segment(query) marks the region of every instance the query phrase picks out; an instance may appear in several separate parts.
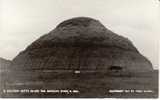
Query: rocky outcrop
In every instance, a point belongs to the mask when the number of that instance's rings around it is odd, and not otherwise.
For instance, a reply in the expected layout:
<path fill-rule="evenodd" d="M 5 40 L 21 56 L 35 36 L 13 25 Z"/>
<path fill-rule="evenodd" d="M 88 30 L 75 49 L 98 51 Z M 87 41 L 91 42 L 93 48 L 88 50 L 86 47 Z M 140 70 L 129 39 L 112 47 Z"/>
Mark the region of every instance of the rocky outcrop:
<path fill-rule="evenodd" d="M 9 60 L 5 60 L 7 59 L 0 58 L 0 70 L 2 71 L 9 70 L 9 65 L 10 67 L 11 61 Z"/>
<path fill-rule="evenodd" d="M 113 32 L 106 28 L 97 20 L 91 18 L 85 17 L 77 17 L 79 18 L 75 18 L 67 20 L 61 23 L 53 30 L 47 34 L 41 37 L 30 45 L 23 51 L 13 59 L 12 66 L 13 70 L 86 70 L 103 71 L 107 71 L 111 69 L 113 70 L 115 68 L 124 71 L 148 71 L 153 70 L 152 65 L 149 60 L 139 53 L 130 40 Z M 114 65 L 114 68 L 110 68 L 113 67 Z"/>

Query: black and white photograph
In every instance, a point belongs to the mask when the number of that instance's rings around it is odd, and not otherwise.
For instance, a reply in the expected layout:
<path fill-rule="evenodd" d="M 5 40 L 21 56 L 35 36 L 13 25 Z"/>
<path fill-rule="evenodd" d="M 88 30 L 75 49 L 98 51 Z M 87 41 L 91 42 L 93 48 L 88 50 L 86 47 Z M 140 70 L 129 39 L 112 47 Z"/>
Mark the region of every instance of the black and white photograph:
<path fill-rule="evenodd" d="M 0 0 L 0 98 L 158 98 L 159 86 L 158 82 L 159 70 L 160 43 L 159 39 L 160 35 L 160 0 Z"/>

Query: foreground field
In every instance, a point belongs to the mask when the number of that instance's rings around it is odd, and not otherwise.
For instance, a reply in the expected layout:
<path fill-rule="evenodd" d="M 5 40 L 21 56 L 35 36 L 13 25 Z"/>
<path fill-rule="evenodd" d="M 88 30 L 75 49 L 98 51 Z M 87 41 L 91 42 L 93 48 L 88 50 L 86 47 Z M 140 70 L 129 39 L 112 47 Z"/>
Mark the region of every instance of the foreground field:
<path fill-rule="evenodd" d="M 35 97 L 43 98 L 47 97 L 47 98 L 51 97 L 58 98 L 85 98 L 83 97 L 90 98 L 157 98 L 158 96 L 158 71 L 154 70 L 156 71 L 151 72 L 133 73 L 131 75 L 117 74 L 95 73 L 82 73 L 76 74 L 70 73 L 66 73 L 60 74 L 62 73 L 45 72 L 41 73 L 37 72 L 19 72 L 7 74 L 7 75 L 3 72 L 1 72 L 1 97 L 18 97 L 37 98 Z"/>

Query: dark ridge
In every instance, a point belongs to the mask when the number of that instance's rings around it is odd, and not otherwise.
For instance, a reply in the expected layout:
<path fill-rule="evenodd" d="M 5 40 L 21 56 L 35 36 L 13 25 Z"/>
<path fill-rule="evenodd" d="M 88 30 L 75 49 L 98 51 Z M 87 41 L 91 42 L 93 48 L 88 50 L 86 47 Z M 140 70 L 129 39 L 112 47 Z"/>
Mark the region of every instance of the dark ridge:
<path fill-rule="evenodd" d="M 77 17 L 75 18 L 74 18 L 67 20 L 64 21 L 57 26 L 57 28 L 62 27 L 69 26 L 67 25 L 72 26 L 82 26 L 87 27 L 90 23 L 92 21 L 97 21 L 93 19 L 88 17 Z"/>
<path fill-rule="evenodd" d="M 80 68 L 91 70 L 102 70 L 107 69 L 111 66 L 122 66 L 125 71 L 148 71 L 152 70 L 152 66 L 150 62 L 145 57 L 140 54 L 136 48 L 132 43 L 132 42 L 122 36 L 120 36 L 109 30 L 102 24 L 97 20 L 91 18 L 83 17 L 76 17 L 78 18 L 74 18 L 64 21 L 57 26 L 54 30 L 47 34 L 41 37 L 35 41 L 24 50 L 23 52 L 19 53 L 19 55 L 14 58 L 12 62 L 12 66 L 14 66 L 15 70 L 21 69 L 22 70 L 28 69 L 33 70 L 46 70 L 51 69 L 49 70 L 65 69 L 67 70 Z"/>

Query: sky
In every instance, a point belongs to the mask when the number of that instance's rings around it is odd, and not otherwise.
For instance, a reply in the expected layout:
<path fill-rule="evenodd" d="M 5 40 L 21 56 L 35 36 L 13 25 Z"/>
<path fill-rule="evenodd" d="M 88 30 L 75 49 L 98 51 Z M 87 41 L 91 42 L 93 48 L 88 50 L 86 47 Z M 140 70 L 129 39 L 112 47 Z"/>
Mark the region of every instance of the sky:
<path fill-rule="evenodd" d="M 49 32 L 55 28 L 59 23 L 67 19 L 81 16 L 94 18 L 100 21 L 107 28 L 118 34 L 130 39 L 140 52 L 142 54 L 150 60 L 153 65 L 153 67 L 157 69 L 159 65 L 159 56 L 160 44 L 159 40 L 160 34 L 160 0 L 0 0 L 0 57 L 11 60 L 21 51 L 22 51 L 30 44 L 41 36 Z"/>

